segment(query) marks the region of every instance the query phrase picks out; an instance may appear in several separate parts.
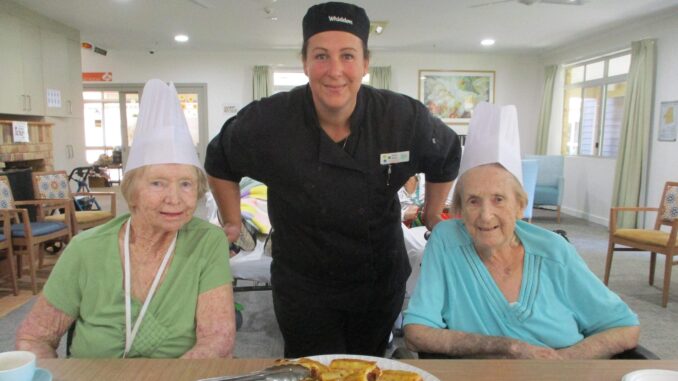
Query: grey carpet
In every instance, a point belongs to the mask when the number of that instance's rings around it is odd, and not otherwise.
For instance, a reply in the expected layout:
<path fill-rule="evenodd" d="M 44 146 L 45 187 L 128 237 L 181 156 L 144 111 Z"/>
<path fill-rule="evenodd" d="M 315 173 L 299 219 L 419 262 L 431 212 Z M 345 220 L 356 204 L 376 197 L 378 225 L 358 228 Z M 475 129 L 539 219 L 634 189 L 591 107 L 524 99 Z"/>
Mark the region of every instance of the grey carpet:
<path fill-rule="evenodd" d="M 661 307 L 661 287 L 663 280 L 664 256 L 658 256 L 654 287 L 648 284 L 649 253 L 624 252 L 615 254 L 609 287 L 621 296 L 639 316 L 641 323 L 641 344 L 663 359 L 678 359 L 678 282 L 674 275 L 671 284 L 672 291 L 667 309 Z M 249 292 L 236 293 L 235 300 L 244 306 L 243 317 L 244 322 L 236 337 L 235 356 L 242 358 L 279 358 L 283 356 L 283 345 L 281 336 L 274 316 L 270 291 L 253 291 Z M 535 215 L 532 222 L 548 229 L 565 229 L 570 239 L 594 273 L 602 279 L 607 245 L 607 227 L 588 222 L 578 218 L 563 215 L 560 225 L 556 223 L 555 213 L 550 211 L 535 210 Z M 0 320 L 0 351 L 12 350 L 16 328 L 33 303 L 28 303 Z M 63 354 L 63 339 L 60 353 Z"/>

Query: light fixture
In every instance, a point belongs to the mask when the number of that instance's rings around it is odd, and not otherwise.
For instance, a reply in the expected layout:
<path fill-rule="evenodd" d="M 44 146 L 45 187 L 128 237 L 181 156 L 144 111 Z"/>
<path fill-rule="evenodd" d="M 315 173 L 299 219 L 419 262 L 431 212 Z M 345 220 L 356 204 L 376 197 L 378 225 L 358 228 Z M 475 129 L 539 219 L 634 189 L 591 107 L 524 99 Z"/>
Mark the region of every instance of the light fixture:
<path fill-rule="evenodd" d="M 370 33 L 374 33 L 378 35 L 381 35 L 384 31 L 388 22 L 389 21 L 374 21 L 370 23 Z"/>
<path fill-rule="evenodd" d="M 175 41 L 180 42 L 180 43 L 187 42 L 189 39 L 190 38 L 186 35 L 183 34 L 179 34 L 174 37 Z"/>
<path fill-rule="evenodd" d="M 491 46 L 495 44 L 495 40 L 490 38 L 486 38 L 481 41 L 481 45 L 486 46 Z"/>

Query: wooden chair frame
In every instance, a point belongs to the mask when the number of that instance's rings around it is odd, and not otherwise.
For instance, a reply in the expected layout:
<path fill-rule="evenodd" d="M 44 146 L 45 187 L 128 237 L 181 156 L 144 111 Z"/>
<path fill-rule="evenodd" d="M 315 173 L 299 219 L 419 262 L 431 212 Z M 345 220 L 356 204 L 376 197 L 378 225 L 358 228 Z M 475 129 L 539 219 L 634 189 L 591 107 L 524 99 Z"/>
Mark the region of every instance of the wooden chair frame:
<path fill-rule="evenodd" d="M 65 224 L 65 228 L 48 234 L 40 235 L 34 235 L 32 230 L 31 223 L 27 209 L 21 208 L 10 208 L 4 210 L 10 213 L 12 223 L 23 224 L 24 237 L 13 236 L 12 241 L 14 253 L 18 258 L 17 263 L 17 272 L 20 277 L 22 269 L 22 255 L 28 255 L 29 261 L 29 269 L 33 294 L 38 294 L 36 273 L 37 269 L 42 266 L 45 251 L 43 246 L 47 242 L 61 239 L 65 242 L 62 250 L 72 237 L 72 228 L 70 219 L 66 219 Z M 14 201 L 15 206 L 19 207 L 21 206 L 34 205 L 38 208 L 38 222 L 44 222 L 41 217 L 43 216 L 44 210 L 59 209 L 70 211 L 72 201 L 67 199 L 51 199 L 49 200 L 38 200 Z M 36 269 L 36 258 L 39 260 Z"/>
<path fill-rule="evenodd" d="M 666 307 L 668 303 L 670 283 L 673 265 L 678 264 L 673 258 L 678 255 L 678 247 L 676 247 L 676 239 L 678 232 L 678 218 L 671 220 L 667 220 L 663 219 L 664 209 L 665 208 L 664 201 L 668 192 L 671 187 L 678 187 L 678 182 L 666 182 L 658 208 L 646 207 L 615 207 L 611 208 L 610 215 L 609 242 L 605 268 L 604 283 L 608 285 L 614 251 L 647 251 L 651 253 L 650 258 L 649 285 L 653 285 L 655 272 L 657 254 L 662 254 L 666 256 L 664 275 L 664 279 L 662 301 L 662 306 Z M 617 235 L 617 217 L 619 212 L 633 212 L 637 213 L 658 212 L 653 229 L 634 229 L 641 231 L 661 231 L 661 226 L 667 226 L 671 228 L 670 232 L 661 232 L 667 236 L 666 245 L 659 245 L 636 241 L 631 239 L 624 238 Z M 616 245 L 624 246 L 618 248 Z"/>
<path fill-rule="evenodd" d="M 19 292 L 17 274 L 17 265 L 13 249 L 11 227 L 11 214 L 5 210 L 0 210 L 0 215 L 2 218 L 2 233 L 6 239 L 0 241 L 0 250 L 5 250 L 7 253 L 8 272 L 14 296 L 17 296 Z"/>
<path fill-rule="evenodd" d="M 115 192 L 70 192 L 70 183 L 67 187 L 68 191 L 67 197 L 73 204 L 76 196 L 102 197 L 106 197 L 110 198 L 110 216 L 92 221 L 84 221 L 84 218 L 78 218 L 88 211 L 76 211 L 74 207 L 70 207 L 69 218 L 71 219 L 72 235 L 76 234 L 80 231 L 88 229 L 105 223 L 113 219 L 116 215 L 116 196 Z M 40 176 L 57 175 L 63 175 L 68 182 L 68 176 L 65 171 L 46 171 L 44 172 L 34 172 L 32 177 L 35 196 L 37 197 L 42 194 L 41 190 L 39 188 L 39 183 L 38 179 Z"/>

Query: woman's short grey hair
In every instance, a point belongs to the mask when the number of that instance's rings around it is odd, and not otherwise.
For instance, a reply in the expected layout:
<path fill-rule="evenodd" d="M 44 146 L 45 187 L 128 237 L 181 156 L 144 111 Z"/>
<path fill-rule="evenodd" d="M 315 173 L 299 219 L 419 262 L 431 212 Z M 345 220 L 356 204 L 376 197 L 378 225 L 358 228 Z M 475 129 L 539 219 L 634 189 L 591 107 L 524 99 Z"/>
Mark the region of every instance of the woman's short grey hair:
<path fill-rule="evenodd" d="M 488 164 L 502 169 L 511 175 L 511 180 L 510 185 L 518 203 L 523 210 L 526 207 L 528 202 L 528 197 L 521 184 L 515 176 L 498 163 L 491 164 Z M 462 210 L 462 196 L 464 185 L 464 179 L 467 172 L 458 178 L 454 191 L 452 201 L 452 212 L 456 215 L 460 215 Z"/>
<path fill-rule="evenodd" d="M 131 170 L 125 173 L 121 185 L 121 192 L 128 205 L 132 205 L 136 191 L 136 183 L 139 178 L 143 176 L 148 166 L 143 166 Z M 197 199 L 199 200 L 205 195 L 208 190 L 208 185 L 207 178 L 203 171 L 195 167 L 193 167 L 196 172 L 198 181 L 197 186 Z"/>

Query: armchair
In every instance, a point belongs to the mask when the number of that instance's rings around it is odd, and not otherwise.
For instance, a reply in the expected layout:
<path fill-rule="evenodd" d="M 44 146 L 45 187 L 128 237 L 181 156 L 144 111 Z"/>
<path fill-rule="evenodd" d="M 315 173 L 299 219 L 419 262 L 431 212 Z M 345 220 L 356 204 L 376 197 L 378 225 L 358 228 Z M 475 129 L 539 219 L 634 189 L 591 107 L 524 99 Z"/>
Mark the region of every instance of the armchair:
<path fill-rule="evenodd" d="M 674 259 L 678 254 L 677 236 L 678 232 L 678 182 L 666 182 L 664 188 L 661 199 L 661 203 L 658 208 L 644 207 L 612 207 L 610 213 L 609 242 L 605 268 L 604 283 L 608 285 L 614 251 L 650 251 L 649 284 L 653 286 L 657 254 L 662 254 L 666 256 L 665 263 L 662 306 L 667 307 L 672 270 L 672 266 L 678 264 Z M 653 229 L 617 229 L 617 217 L 619 212 L 658 212 Z M 661 230 L 662 226 L 670 227 L 670 231 Z M 615 247 L 619 244 L 623 247 Z"/>
<path fill-rule="evenodd" d="M 43 219 L 44 214 L 56 209 L 62 209 L 68 213 L 72 207 L 70 200 L 60 199 L 15 201 L 8 180 L 6 176 L 0 176 L 0 208 L 4 213 L 8 213 L 11 230 L 11 238 L 14 255 L 18 256 L 17 265 L 17 272 L 20 277 L 23 268 L 22 263 L 22 256 L 27 255 L 29 261 L 28 265 L 30 273 L 33 294 L 37 294 L 36 257 L 41 263 L 44 255 L 46 243 L 61 241 L 64 245 L 71 240 L 71 222 L 69 218 L 62 222 L 50 222 Z M 27 205 L 36 205 L 38 213 L 37 221 L 30 221 L 28 211 L 21 207 Z"/>
<path fill-rule="evenodd" d="M 79 231 L 88 229 L 102 224 L 114 218 L 116 214 L 116 196 L 114 192 L 81 192 L 71 193 L 69 185 L 69 179 L 65 171 L 52 171 L 48 172 L 33 172 L 33 184 L 35 197 L 39 199 L 70 199 L 72 203 L 75 203 L 74 196 L 107 197 L 110 199 L 110 210 L 75 210 L 75 208 L 70 208 L 69 213 L 55 214 L 45 217 L 45 220 L 49 221 L 64 222 L 67 214 L 71 220 L 72 232 L 73 236 Z"/>
<path fill-rule="evenodd" d="M 534 207 L 551 206 L 555 206 L 557 214 L 557 222 L 560 223 L 560 213 L 563 196 L 564 186 L 564 160 L 563 156 L 555 155 L 526 155 L 523 159 L 532 160 L 537 160 L 538 164 L 538 173 L 534 199 Z"/>
<path fill-rule="evenodd" d="M 522 159 L 523 188 L 528 197 L 528 202 L 525 209 L 523 218 L 528 220 L 530 223 L 532 218 L 533 213 L 533 209 L 536 187 L 537 178 L 539 170 L 538 163 L 536 160 L 530 160 Z"/>

